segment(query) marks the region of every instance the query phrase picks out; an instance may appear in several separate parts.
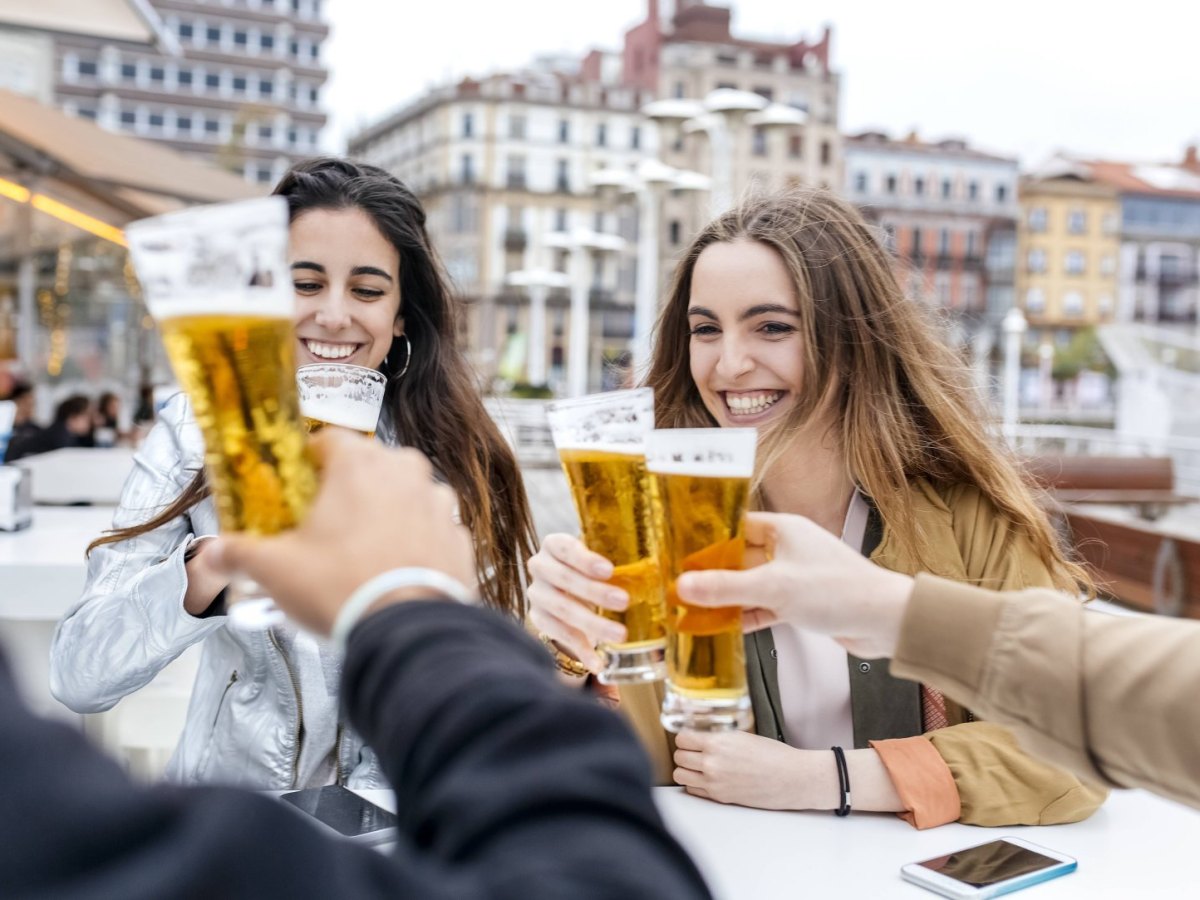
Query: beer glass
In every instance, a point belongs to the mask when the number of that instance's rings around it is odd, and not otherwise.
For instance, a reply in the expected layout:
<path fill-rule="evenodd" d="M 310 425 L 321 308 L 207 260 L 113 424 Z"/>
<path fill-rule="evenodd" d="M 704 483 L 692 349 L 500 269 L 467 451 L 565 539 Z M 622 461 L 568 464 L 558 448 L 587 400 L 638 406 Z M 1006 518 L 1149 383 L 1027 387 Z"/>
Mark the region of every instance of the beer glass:
<path fill-rule="evenodd" d="M 293 319 L 294 293 L 287 261 L 288 221 L 286 201 L 279 196 L 184 210 L 130 224 L 126 234 L 147 307 L 160 326 L 166 351 L 178 381 L 187 393 L 205 441 L 205 464 L 222 531 L 269 535 L 291 528 L 300 521 L 316 492 L 317 480 L 299 410 L 295 373 Z M 231 624 L 260 629 L 283 620 L 282 614 L 252 581 L 240 578 L 228 590 Z"/>
<path fill-rule="evenodd" d="M 740 607 L 705 608 L 688 605 L 679 599 L 674 586 L 679 575 L 690 570 L 743 568 L 744 520 L 755 456 L 757 433 L 753 428 L 657 429 L 647 439 L 647 468 L 654 475 L 661 504 L 661 531 L 663 574 L 666 584 L 667 681 L 661 719 L 665 728 L 675 733 L 685 728 L 709 732 L 748 728 L 752 719 L 747 683 Z"/>
<path fill-rule="evenodd" d="M 599 646 L 607 664 L 598 677 L 605 684 L 634 683 L 661 680 L 665 673 L 664 658 L 663 601 L 654 516 L 653 488 L 645 467 L 644 440 L 654 427 L 653 390 L 647 388 L 594 395 L 550 404 L 547 412 L 551 430 L 580 520 L 584 544 L 613 563 L 615 571 L 608 582 L 629 592 L 629 605 L 623 613 L 600 608 L 596 612 L 627 627 L 626 642 Z"/>
<path fill-rule="evenodd" d="M 296 373 L 300 410 L 306 428 L 311 435 L 329 424 L 358 432 L 369 438 L 374 437 L 386 388 L 386 378 L 376 370 L 359 366 L 339 364 L 316 364 L 300 367 Z"/>

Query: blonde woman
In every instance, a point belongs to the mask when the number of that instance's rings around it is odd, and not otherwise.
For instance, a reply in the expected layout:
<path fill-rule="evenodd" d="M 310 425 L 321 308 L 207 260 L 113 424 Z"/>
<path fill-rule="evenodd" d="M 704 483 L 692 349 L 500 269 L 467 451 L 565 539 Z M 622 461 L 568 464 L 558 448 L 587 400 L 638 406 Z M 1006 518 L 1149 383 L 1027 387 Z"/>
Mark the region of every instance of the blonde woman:
<path fill-rule="evenodd" d="M 700 232 L 681 260 L 660 318 L 647 383 L 655 388 L 658 427 L 756 427 L 761 432 L 756 507 L 807 516 L 883 567 L 908 574 L 924 571 L 994 589 L 1052 586 L 1078 593 L 1091 587 L 1085 572 L 1066 558 L 1015 465 L 990 439 L 961 364 L 914 302 L 904 297 L 886 253 L 856 209 L 829 192 L 802 190 L 752 200 L 722 215 Z M 1021 753 L 1006 730 L 980 721 L 935 691 L 889 677 L 887 661 L 852 658 L 833 641 L 783 625 L 747 637 L 747 662 L 757 733 L 680 734 L 676 743 L 653 724 L 658 699 L 650 688 L 621 689 L 621 704 L 659 766 L 659 772 L 701 796 L 750 806 L 797 809 L 834 809 L 841 803 L 833 747 L 845 748 L 854 809 L 898 812 L 919 828 L 955 821 L 983 825 L 1044 824 L 1084 819 L 1103 801 L 1104 793 Z M 531 561 L 531 622 L 564 651 L 595 670 L 597 638 L 612 640 L 611 627 L 584 604 L 621 605 L 619 592 L 595 578 L 605 563 L 568 535 L 553 535 Z"/>

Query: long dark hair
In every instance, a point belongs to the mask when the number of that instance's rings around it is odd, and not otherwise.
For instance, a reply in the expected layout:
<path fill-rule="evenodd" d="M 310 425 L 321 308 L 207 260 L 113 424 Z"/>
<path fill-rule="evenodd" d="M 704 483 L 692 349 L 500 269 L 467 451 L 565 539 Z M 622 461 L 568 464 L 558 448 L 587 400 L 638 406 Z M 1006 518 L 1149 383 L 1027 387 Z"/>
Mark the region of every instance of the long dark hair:
<path fill-rule="evenodd" d="M 400 257 L 400 295 L 405 337 L 395 337 L 380 371 L 389 378 L 384 401 L 400 442 L 424 452 L 459 497 L 461 519 L 474 537 L 481 592 L 488 604 L 521 618 L 523 611 L 523 572 L 537 540 L 517 461 L 484 407 L 471 372 L 457 345 L 459 305 L 450 290 L 425 228 L 426 215 L 418 199 L 403 183 L 381 168 L 326 156 L 294 165 L 272 192 L 288 199 L 290 221 L 313 209 L 358 209 L 368 214 L 382 234 L 396 247 Z M 142 535 L 187 512 L 210 492 L 201 470 L 172 504 L 145 523 L 103 535 L 91 547 Z"/>

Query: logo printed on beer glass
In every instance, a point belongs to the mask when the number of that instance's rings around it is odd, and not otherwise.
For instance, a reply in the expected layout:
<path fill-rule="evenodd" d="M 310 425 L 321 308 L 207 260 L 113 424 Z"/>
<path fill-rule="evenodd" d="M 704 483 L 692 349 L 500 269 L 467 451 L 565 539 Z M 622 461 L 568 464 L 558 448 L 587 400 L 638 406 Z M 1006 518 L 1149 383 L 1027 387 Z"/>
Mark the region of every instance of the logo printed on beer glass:
<path fill-rule="evenodd" d="M 658 559 L 653 486 L 645 467 L 644 440 L 653 428 L 653 392 L 649 388 L 594 395 L 550 404 L 547 415 L 581 525 L 584 544 L 613 563 L 615 572 L 608 582 L 627 591 L 630 599 L 625 612 L 598 609 L 599 614 L 626 626 L 626 642 L 600 646 L 607 663 L 598 676 L 603 683 L 633 683 L 660 680 L 664 674 L 663 590 Z"/>

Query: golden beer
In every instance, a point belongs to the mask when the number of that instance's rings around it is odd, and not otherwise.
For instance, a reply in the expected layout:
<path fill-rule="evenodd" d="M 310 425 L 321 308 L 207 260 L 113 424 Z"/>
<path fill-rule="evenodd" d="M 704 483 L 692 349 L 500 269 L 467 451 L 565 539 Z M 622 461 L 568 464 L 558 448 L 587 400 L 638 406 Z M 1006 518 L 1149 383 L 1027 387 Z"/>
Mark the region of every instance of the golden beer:
<path fill-rule="evenodd" d="M 713 569 L 742 569 L 744 551 L 743 520 L 749 489 L 747 478 L 703 477 L 671 474 L 657 476 L 664 513 L 663 557 L 667 580 L 667 660 L 672 690 L 688 698 L 730 701 L 745 695 L 747 687 L 740 607 L 707 608 L 691 606 L 677 598 L 674 580 L 685 571 Z"/>
<path fill-rule="evenodd" d="M 627 640 L 611 649 L 630 650 L 661 646 L 664 638 L 662 585 L 657 558 L 652 483 L 646 470 L 644 455 L 584 449 L 566 449 L 560 452 L 560 457 L 581 523 L 584 541 L 588 548 L 610 560 L 615 572 L 608 582 L 627 591 L 630 599 L 627 611 L 621 612 L 598 608 L 599 614 L 626 626 Z"/>
<path fill-rule="evenodd" d="M 210 477 L 222 531 L 268 535 L 296 526 L 314 497 L 317 484 L 316 471 L 306 449 L 305 430 L 300 419 L 295 383 L 293 323 L 287 318 L 228 315 L 183 315 L 161 321 L 164 344 L 177 377 L 188 395 L 206 443 L 205 462 Z"/>
<path fill-rule="evenodd" d="M 350 428 L 337 422 L 327 421 L 320 419 L 307 416 L 302 416 L 302 420 L 306 431 L 310 434 L 314 434 L 328 426 L 334 426 L 358 432 L 368 438 L 373 438 L 375 435 L 375 430 L 365 431 L 355 428 Z"/>

